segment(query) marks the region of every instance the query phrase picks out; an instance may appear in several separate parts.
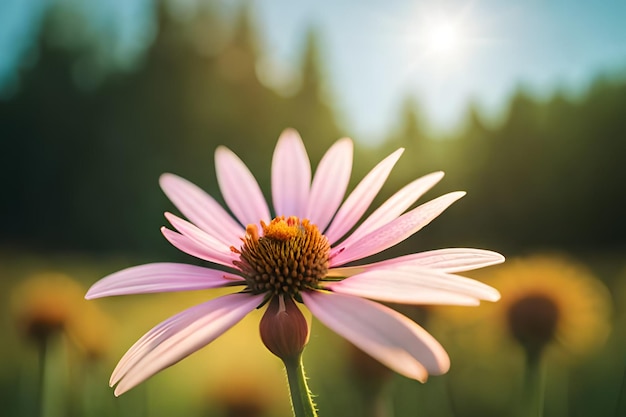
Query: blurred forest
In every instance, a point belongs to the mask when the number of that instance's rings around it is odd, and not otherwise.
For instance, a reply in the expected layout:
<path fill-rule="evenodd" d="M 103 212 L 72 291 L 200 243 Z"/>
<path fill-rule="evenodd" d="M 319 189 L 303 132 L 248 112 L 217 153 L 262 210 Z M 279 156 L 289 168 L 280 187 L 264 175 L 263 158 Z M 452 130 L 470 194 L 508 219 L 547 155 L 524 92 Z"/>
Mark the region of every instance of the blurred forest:
<path fill-rule="evenodd" d="M 31 250 L 67 250 L 120 252 L 149 256 L 176 256 L 159 233 L 163 211 L 174 209 L 157 186 L 158 175 L 172 171 L 195 182 L 219 198 L 213 168 L 213 150 L 222 143 L 232 148 L 249 166 L 265 190 L 269 193 L 269 164 L 275 142 L 283 127 L 294 127 L 302 134 L 314 165 L 333 141 L 351 133 L 342 126 L 324 86 L 324 53 L 313 30 L 303 46 L 300 87 L 290 96 L 279 95 L 259 82 L 254 68 L 260 54 L 252 16 L 243 9 L 233 28 L 226 27 L 208 6 L 187 20 L 175 17 L 160 3 L 155 39 L 139 65 L 131 71 L 110 71 L 98 79 L 105 67 L 79 34 L 62 30 L 75 18 L 69 9 L 53 8 L 46 18 L 36 50 L 34 64 L 23 70 L 18 93 L 0 102 L 1 175 L 4 180 L 0 245 Z M 538 248 L 590 252 L 622 249 L 626 241 L 624 174 L 623 158 L 626 153 L 626 77 L 599 77 L 585 93 L 572 99 L 566 91 L 558 91 L 549 99 L 539 100 L 522 88 L 512 93 L 509 106 L 498 124 L 487 123 L 476 105 L 469 106 L 465 126 L 449 137 L 430 137 L 415 98 L 407 96 L 390 137 L 374 148 L 358 144 L 353 184 L 387 153 L 400 146 L 408 148 L 381 198 L 418 176 L 441 169 L 448 173 L 437 194 L 461 188 L 469 195 L 410 243 L 422 247 L 467 245 L 492 248 L 515 254 Z"/>

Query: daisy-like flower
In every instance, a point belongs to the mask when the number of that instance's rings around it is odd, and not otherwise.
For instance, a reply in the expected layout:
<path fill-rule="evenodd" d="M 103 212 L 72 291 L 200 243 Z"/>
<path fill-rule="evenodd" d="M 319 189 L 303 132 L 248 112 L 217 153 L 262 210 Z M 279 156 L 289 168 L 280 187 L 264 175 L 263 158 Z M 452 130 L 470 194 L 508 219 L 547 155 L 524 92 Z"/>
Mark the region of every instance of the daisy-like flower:
<path fill-rule="evenodd" d="M 273 215 L 258 184 L 244 163 L 229 149 L 220 146 L 216 151 L 215 163 L 219 188 L 232 216 L 210 196 L 188 181 L 173 174 L 164 174 L 160 179 L 161 188 L 188 221 L 170 213 L 164 214 L 176 231 L 162 227 L 162 233 L 171 244 L 186 253 L 215 265 L 206 267 L 175 263 L 153 263 L 129 268 L 108 276 L 93 285 L 86 295 L 88 299 L 116 295 L 204 289 L 239 286 L 241 291 L 216 298 L 186 310 L 160 323 L 135 343 L 119 362 L 109 381 L 119 395 L 213 341 L 253 310 L 269 302 L 266 315 L 301 314 L 293 301 L 303 303 L 319 321 L 371 356 L 398 373 L 423 382 L 431 374 L 443 374 L 449 369 L 449 358 L 440 344 L 419 325 L 394 310 L 372 300 L 412 304 L 478 305 L 480 300 L 497 301 L 500 295 L 494 288 L 454 273 L 500 263 L 504 257 L 491 251 L 462 248 L 436 250 L 403 256 L 378 262 L 347 266 L 398 244 L 425 226 L 465 193 L 452 192 L 406 211 L 444 176 L 438 171 L 413 181 L 391 197 L 355 228 L 383 185 L 403 150 L 397 150 L 373 168 L 344 200 L 352 168 L 353 146 L 351 139 L 340 139 L 324 155 L 313 177 L 305 147 L 296 131 L 288 129 L 280 136 L 273 155 L 271 178 Z M 297 331 L 298 325 L 276 318 L 281 329 L 294 329 L 294 337 L 278 335 L 271 352 L 302 348 L 308 339 L 308 332 Z"/>
<path fill-rule="evenodd" d="M 39 345 L 45 345 L 50 337 L 62 333 L 68 336 L 74 344 L 88 359 L 95 360 L 104 357 L 107 353 L 111 324 L 108 316 L 94 304 L 85 302 L 83 295 L 85 290 L 82 285 L 69 276 L 58 272 L 46 271 L 37 273 L 22 281 L 12 292 L 12 310 L 17 327 L 23 336 Z"/>
<path fill-rule="evenodd" d="M 602 346 L 610 333 L 611 297 L 607 288 L 586 266 L 572 259 L 558 255 L 539 254 L 522 258 L 518 258 L 490 272 L 485 278 L 496 285 L 502 293 L 502 302 L 485 311 L 488 320 L 497 325 L 525 350 L 528 355 L 537 355 L 549 348 L 557 350 L 560 359 L 582 356 Z"/>

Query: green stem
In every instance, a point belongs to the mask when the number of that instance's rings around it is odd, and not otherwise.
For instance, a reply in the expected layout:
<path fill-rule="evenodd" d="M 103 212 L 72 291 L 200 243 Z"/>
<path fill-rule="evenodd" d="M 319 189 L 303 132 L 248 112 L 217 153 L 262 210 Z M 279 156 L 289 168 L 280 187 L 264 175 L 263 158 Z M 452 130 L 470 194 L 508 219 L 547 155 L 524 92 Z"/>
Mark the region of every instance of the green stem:
<path fill-rule="evenodd" d="M 522 408 L 524 411 L 524 417 L 542 417 L 544 406 L 545 384 L 544 370 L 542 364 L 541 353 L 536 354 L 531 354 L 527 355 L 526 370 L 524 389 L 524 403 Z"/>
<path fill-rule="evenodd" d="M 38 372 L 37 395 L 37 416 L 43 417 L 45 413 L 45 401 L 46 396 L 45 389 L 45 382 L 47 375 L 46 369 L 48 364 L 47 360 L 49 348 L 49 336 L 43 336 L 38 344 Z"/>
<path fill-rule="evenodd" d="M 615 416 L 617 417 L 621 415 L 625 415 L 626 411 L 626 405 L 625 407 L 626 401 L 623 400 L 626 396 L 626 366 L 625 368 L 622 377 L 619 393 L 615 410 Z"/>
<path fill-rule="evenodd" d="M 311 393 L 306 382 L 306 378 L 302 362 L 301 354 L 295 357 L 283 359 L 287 374 L 288 381 L 290 389 L 292 407 L 294 415 L 294 417 L 317 417 L 317 415 L 314 404 L 311 397 Z"/>

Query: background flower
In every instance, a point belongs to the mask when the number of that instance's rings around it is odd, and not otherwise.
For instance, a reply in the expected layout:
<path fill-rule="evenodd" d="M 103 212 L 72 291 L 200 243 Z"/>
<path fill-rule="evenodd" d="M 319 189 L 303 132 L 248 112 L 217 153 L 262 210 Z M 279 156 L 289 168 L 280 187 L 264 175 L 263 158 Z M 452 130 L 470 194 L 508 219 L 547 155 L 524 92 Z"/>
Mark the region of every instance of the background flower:
<path fill-rule="evenodd" d="M 64 332 L 80 351 L 87 357 L 95 359 L 105 355 L 110 348 L 111 336 L 111 319 L 101 310 L 97 304 L 87 302 L 84 298 L 85 290 L 81 283 L 65 274 L 57 272 L 43 272 L 32 275 L 12 290 L 12 310 L 16 325 L 21 334 L 37 343 L 44 343 L 47 338 L 60 334 Z"/>
<path fill-rule="evenodd" d="M 546 336 L 546 344 L 568 355 L 579 356 L 589 353 L 603 345 L 607 338 L 611 329 L 612 301 L 607 288 L 594 274 L 589 268 L 567 257 L 550 255 L 537 255 L 529 257 L 514 259 L 505 265 L 485 273 L 485 280 L 501 289 L 502 301 L 496 306 L 485 306 L 485 311 L 490 310 L 489 315 L 496 325 L 503 329 L 518 343 L 526 343 L 520 340 L 520 333 L 527 332 L 531 338 L 534 329 L 539 340 Z M 546 333 L 542 325 L 551 320 L 555 321 L 552 332 Z"/>
<path fill-rule="evenodd" d="M 499 288 L 503 297 L 499 303 L 482 305 L 475 309 L 462 311 L 454 307 L 446 309 L 433 308 L 432 319 L 436 335 L 448 346 L 452 358 L 464 357 L 457 361 L 457 372 L 449 377 L 448 388 L 455 404 L 467 404 L 469 408 L 464 411 L 469 414 L 502 414 L 513 405 L 520 410 L 536 399 L 538 393 L 547 395 L 545 415 L 567 415 L 568 404 L 578 401 L 585 403 L 585 390 L 578 391 L 581 366 L 587 360 L 597 361 L 593 354 L 597 352 L 600 356 L 611 330 L 612 300 L 606 287 L 591 270 L 580 262 L 563 255 L 538 254 L 508 260 L 504 265 L 472 274 Z M 475 385 L 471 383 L 477 372 L 482 374 L 483 383 Z M 475 361 L 460 352 L 471 352 Z M 567 374 L 572 371 L 571 383 Z M 533 380 L 532 387 L 528 387 L 529 380 Z"/>

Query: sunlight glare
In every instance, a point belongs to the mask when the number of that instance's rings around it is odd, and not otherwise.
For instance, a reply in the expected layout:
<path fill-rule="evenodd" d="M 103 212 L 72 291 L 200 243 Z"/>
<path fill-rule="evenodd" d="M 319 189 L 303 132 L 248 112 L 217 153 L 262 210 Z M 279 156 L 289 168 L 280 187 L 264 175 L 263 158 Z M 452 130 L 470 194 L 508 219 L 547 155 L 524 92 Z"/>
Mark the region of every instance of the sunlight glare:
<path fill-rule="evenodd" d="M 449 22 L 442 21 L 432 25 L 428 30 L 426 36 L 426 42 L 428 49 L 435 53 L 442 54 L 450 54 L 458 51 L 461 43 L 459 34 L 458 27 Z"/>

